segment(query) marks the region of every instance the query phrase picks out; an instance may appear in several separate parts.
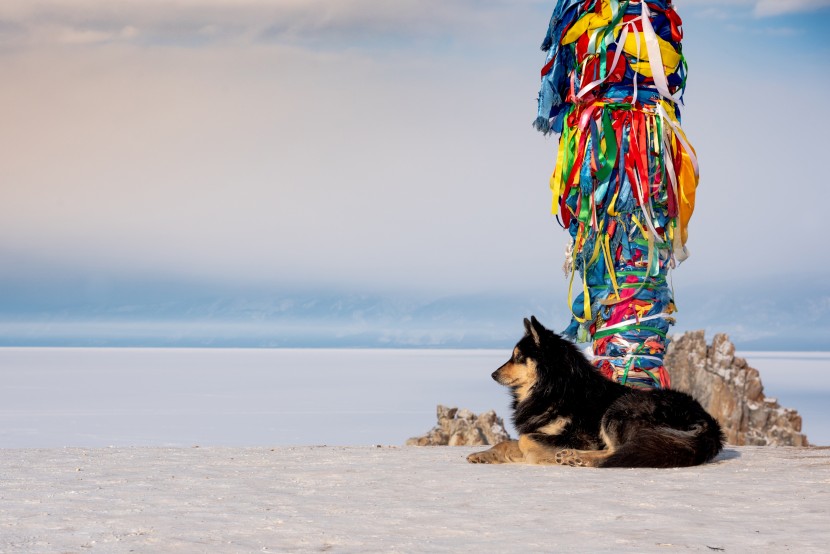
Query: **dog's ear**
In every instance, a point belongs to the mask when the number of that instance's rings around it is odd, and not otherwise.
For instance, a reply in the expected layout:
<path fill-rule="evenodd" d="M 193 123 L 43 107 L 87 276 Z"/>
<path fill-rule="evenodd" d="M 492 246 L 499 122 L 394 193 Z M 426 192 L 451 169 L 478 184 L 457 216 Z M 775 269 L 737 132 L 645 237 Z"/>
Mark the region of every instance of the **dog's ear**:
<path fill-rule="evenodd" d="M 545 331 L 545 329 L 538 321 L 535 316 L 531 316 L 530 323 L 525 318 L 525 325 L 528 333 L 532 336 L 534 341 L 537 346 L 541 346 L 541 337 L 540 339 L 541 332 Z"/>
<path fill-rule="evenodd" d="M 524 324 L 525 332 L 526 336 L 531 335 L 532 331 L 531 321 L 526 318 L 524 318 Z"/>
<path fill-rule="evenodd" d="M 541 345 L 541 341 L 540 337 L 549 331 L 534 317 L 536 316 L 531 316 L 530 327 L 530 333 L 533 337 L 537 345 Z"/>

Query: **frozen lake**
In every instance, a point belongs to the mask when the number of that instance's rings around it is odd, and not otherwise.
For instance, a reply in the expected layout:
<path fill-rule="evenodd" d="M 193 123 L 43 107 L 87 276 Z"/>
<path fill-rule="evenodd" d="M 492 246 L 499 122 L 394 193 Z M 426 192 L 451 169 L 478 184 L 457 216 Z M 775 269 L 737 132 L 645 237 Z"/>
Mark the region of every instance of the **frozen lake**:
<path fill-rule="evenodd" d="M 402 444 L 409 437 L 421 434 L 434 425 L 436 403 L 465 407 L 476 412 L 495 409 L 502 418 L 508 415 L 509 395 L 489 377 L 510 353 L 502 350 L 347 350 L 24 348 L 0 348 L 0 447 L 11 448 L 130 446 L 254 446 Z M 783 406 L 798 409 L 804 420 L 804 431 L 813 444 L 830 444 L 830 353 L 743 352 L 753 366 L 760 370 L 767 395 L 777 397 Z"/>

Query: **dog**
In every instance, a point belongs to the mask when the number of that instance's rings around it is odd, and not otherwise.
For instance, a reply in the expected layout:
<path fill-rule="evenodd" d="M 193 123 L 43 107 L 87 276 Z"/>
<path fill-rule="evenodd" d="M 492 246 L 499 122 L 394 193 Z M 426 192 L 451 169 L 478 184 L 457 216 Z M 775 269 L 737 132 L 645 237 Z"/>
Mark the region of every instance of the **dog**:
<path fill-rule="evenodd" d="M 471 454 L 467 459 L 472 463 L 512 463 L 553 464 L 584 467 L 640 467 L 661 468 L 695 466 L 712 460 L 723 449 L 724 435 L 718 422 L 690 395 L 674 390 L 642 390 L 630 388 L 607 379 L 588 360 L 575 344 L 547 329 L 534 317 L 524 320 L 525 334 L 515 347 L 511 358 L 491 375 L 497 382 L 510 388 L 513 398 L 513 421 L 520 439 L 501 443 L 488 450 Z"/>

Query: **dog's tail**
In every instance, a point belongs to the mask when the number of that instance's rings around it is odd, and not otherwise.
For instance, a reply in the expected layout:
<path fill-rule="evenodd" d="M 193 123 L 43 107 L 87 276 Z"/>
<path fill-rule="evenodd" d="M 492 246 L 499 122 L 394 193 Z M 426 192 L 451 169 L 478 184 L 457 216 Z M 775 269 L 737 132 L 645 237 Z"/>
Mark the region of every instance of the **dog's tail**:
<path fill-rule="evenodd" d="M 725 438 L 719 424 L 713 418 L 709 421 L 702 421 L 687 430 L 681 430 L 665 427 L 641 427 L 633 438 L 623 444 L 601 463 L 600 467 L 643 467 L 662 468 L 696 466 L 712 460 L 722 450 Z"/>

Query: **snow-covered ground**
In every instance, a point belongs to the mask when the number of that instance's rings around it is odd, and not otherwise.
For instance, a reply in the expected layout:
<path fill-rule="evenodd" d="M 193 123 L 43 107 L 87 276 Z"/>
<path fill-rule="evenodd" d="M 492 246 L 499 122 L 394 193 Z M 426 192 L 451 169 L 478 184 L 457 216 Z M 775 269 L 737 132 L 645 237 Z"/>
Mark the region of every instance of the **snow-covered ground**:
<path fill-rule="evenodd" d="M 434 423 L 436 403 L 465 407 L 477 412 L 493 409 L 508 419 L 508 393 L 489 377 L 510 353 L 499 350 L 356 350 L 0 348 L 0 448 L 28 448 L 132 446 L 183 446 L 400 445 L 409 437 L 426 432 Z M 813 444 L 830 444 L 830 353 L 759 353 L 746 355 L 761 372 L 767 395 L 778 397 L 782 405 L 798 409 L 804 419 L 804 430 Z"/>
<path fill-rule="evenodd" d="M 264 552 L 645 552 L 824 553 L 830 542 L 830 449 L 730 447 L 714 463 L 699 467 L 667 470 L 605 470 L 559 467 L 471 465 L 463 459 L 473 448 L 282 447 L 277 449 L 198 448 L 0 449 L 0 553 L 90 552 L 241 553 Z"/>

